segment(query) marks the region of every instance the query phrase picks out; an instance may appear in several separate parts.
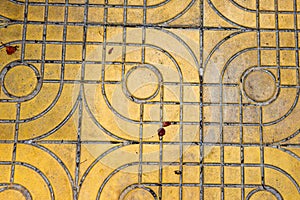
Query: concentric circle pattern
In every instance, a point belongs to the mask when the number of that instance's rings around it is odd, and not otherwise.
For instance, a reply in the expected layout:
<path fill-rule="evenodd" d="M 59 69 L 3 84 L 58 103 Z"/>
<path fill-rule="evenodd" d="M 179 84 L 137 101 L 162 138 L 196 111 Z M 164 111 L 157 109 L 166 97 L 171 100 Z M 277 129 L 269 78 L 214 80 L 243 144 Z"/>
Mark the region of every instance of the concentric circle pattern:
<path fill-rule="evenodd" d="M 66 200 L 205 200 L 300 200 L 300 83 L 299 58 L 300 0 L 86 0 L 0 0 L 0 199 L 53 200 L 59 199 Z"/>
<path fill-rule="evenodd" d="M 149 100 L 153 98 L 158 94 L 159 90 L 159 85 L 161 81 L 162 83 L 162 77 L 158 70 L 152 66 L 135 66 L 128 71 L 124 80 L 124 86 L 123 86 L 125 89 L 124 93 L 128 95 L 129 99 L 135 98 L 138 100 Z"/>
<path fill-rule="evenodd" d="M 37 83 L 37 80 L 34 71 L 23 66 L 19 66 L 12 69 L 7 72 L 4 77 L 4 88 L 6 85 L 6 90 L 8 95 L 18 97 L 26 96 L 33 92 L 34 89 Z"/>

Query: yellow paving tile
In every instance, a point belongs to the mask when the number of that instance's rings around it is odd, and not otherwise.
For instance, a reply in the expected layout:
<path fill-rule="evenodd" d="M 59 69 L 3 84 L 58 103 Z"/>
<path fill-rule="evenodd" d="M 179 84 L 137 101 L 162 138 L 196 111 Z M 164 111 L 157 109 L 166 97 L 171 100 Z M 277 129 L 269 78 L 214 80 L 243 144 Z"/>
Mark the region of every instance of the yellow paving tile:
<path fill-rule="evenodd" d="M 0 189 L 0 200 L 27 199 L 98 200 L 186 200 L 190 199 L 211 200 L 257 200 L 300 200 L 300 117 L 299 97 L 300 93 L 299 54 L 300 0 L 89 0 L 0 0 Z"/>

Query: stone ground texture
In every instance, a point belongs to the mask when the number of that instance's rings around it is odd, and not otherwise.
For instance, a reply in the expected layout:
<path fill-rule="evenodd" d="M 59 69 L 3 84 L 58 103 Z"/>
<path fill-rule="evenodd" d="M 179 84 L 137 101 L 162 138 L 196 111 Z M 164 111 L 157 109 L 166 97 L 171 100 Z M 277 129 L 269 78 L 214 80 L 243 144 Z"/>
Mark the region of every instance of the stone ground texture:
<path fill-rule="evenodd" d="M 0 0 L 0 110 L 0 199 L 87 200 L 93 199 L 110 200 L 176 200 L 202 199 L 207 200 L 225 199 L 232 200 L 246 199 L 256 200 L 300 200 L 300 103 L 299 54 L 300 0 L 85 0 Z M 165 128 L 165 135 L 158 136 L 158 130 L 162 131 L 163 122 L 169 122 Z"/>

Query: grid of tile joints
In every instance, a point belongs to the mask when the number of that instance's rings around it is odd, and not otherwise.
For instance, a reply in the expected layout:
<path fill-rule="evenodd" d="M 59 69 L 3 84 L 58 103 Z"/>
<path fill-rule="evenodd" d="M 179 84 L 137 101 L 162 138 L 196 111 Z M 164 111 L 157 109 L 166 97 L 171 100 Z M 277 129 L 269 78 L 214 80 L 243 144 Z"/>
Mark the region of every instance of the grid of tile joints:
<path fill-rule="evenodd" d="M 3 158 L 1 165 L 10 167 L 9 179 L 3 183 L 1 191 L 16 190 L 30 200 L 35 194 L 25 185 L 20 184 L 22 178 L 15 182 L 16 170 L 30 169 L 40 176 L 47 189 L 46 196 L 52 199 L 60 197 L 57 180 L 61 178 L 58 173 L 56 178 L 33 158 L 28 158 L 19 151 L 37 152 L 35 156 L 42 160 L 44 151 L 58 164 L 57 168 L 70 184 L 63 189 L 69 199 L 106 199 L 108 194 L 113 198 L 127 198 L 131 195 L 149 195 L 154 199 L 185 199 L 191 196 L 201 199 L 234 197 L 240 199 L 258 198 L 262 195 L 271 195 L 278 199 L 290 199 L 299 197 L 299 173 L 295 168 L 299 165 L 297 116 L 299 87 L 298 38 L 298 2 L 269 1 L 267 5 L 258 0 L 244 5 L 242 1 L 224 1 L 224 6 L 215 1 L 159 1 L 38 1 L 6 1 L 7 6 L 17 6 L 25 12 L 21 19 L 11 19 L 2 15 L 3 29 L 21 26 L 21 39 L 5 43 L 9 45 L 20 45 L 17 57 L 1 66 L 1 103 L 13 116 L 7 115 L 0 120 L 3 131 L 2 148 L 10 149 L 11 159 Z M 32 70 L 36 78 L 36 87 L 26 94 L 15 92 L 9 84 L 9 73 L 18 73 L 17 66 L 22 70 Z M 146 76 L 146 70 L 153 75 L 150 86 L 144 85 L 154 91 L 146 96 L 130 83 L 130 75 Z M 172 121 L 172 126 L 166 128 L 167 132 L 165 137 L 158 138 L 156 131 L 163 121 Z M 65 145 L 74 155 L 63 155 L 57 151 Z M 123 179 L 115 178 L 119 172 L 126 178 L 124 184 L 112 185 Z M 274 183 L 276 178 L 291 186 L 286 188 Z M 272 160 L 280 155 L 289 165 Z M 64 129 L 68 123 L 75 124 L 75 129 Z M 95 172 L 99 164 L 106 172 Z M 72 165 L 65 157 L 73 157 Z M 114 197 L 110 192 L 113 188 L 117 191 Z M 35 127 L 45 123 L 47 128 Z M 231 12 L 225 9 L 225 5 L 231 7 Z M 37 112 L 28 113 L 33 107 Z M 35 29 L 37 34 L 28 34 Z M 46 96 L 53 90 L 58 92 Z M 98 177 L 97 182 L 90 177 Z M 133 77 L 138 83 L 139 77 Z M 173 170 L 180 170 L 177 175 Z"/>

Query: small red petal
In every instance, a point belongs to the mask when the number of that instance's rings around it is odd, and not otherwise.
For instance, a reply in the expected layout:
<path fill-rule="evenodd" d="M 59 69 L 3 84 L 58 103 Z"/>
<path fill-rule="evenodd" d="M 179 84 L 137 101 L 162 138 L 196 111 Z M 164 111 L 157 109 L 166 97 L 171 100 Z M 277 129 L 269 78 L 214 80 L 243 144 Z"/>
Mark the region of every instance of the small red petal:
<path fill-rule="evenodd" d="M 111 54 L 112 53 L 114 48 L 112 47 L 113 48 L 109 49 L 108 54 Z"/>
<path fill-rule="evenodd" d="M 164 128 L 160 128 L 159 130 L 158 128 L 158 136 L 164 136 L 165 134 L 165 129 Z"/>
<path fill-rule="evenodd" d="M 163 122 L 162 125 L 163 127 L 167 127 L 171 125 L 171 122 Z"/>
<path fill-rule="evenodd" d="M 8 55 L 11 55 L 16 52 L 17 48 L 17 46 L 13 47 L 15 46 L 6 46 L 6 51 Z"/>

